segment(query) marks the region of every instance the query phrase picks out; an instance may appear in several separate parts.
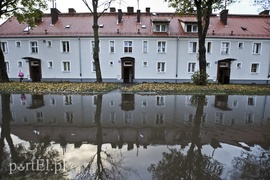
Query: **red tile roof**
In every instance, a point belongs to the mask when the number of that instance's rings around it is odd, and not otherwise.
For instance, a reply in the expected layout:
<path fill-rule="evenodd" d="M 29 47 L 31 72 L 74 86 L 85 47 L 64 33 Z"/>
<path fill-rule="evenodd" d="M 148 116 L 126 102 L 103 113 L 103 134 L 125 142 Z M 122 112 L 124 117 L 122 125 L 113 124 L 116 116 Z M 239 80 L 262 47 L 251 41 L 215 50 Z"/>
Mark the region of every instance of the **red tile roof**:
<path fill-rule="evenodd" d="M 122 22 L 118 24 L 118 12 L 112 12 L 110 13 L 105 13 L 99 20 L 99 25 L 103 24 L 103 28 L 99 29 L 100 36 L 156 36 L 181 37 L 197 36 L 197 33 L 185 33 L 181 24 L 181 22 L 196 22 L 196 16 L 180 16 L 174 13 L 157 13 L 155 17 L 149 13 L 141 13 L 140 15 L 141 23 L 137 22 L 137 13 L 123 13 Z M 42 17 L 42 21 L 28 33 L 23 31 L 27 26 L 27 24 L 21 24 L 14 18 L 9 19 L 0 26 L 0 37 L 23 37 L 66 36 L 93 36 L 92 21 L 92 17 L 91 13 L 61 13 L 57 22 L 55 25 L 51 25 L 51 14 L 46 14 Z M 267 26 L 266 21 L 270 21 L 270 16 L 252 15 L 228 15 L 228 23 L 226 26 L 220 21 L 220 17 L 213 15 L 211 18 L 208 33 L 208 37 L 253 38 L 270 38 L 270 32 L 265 29 Z M 153 20 L 158 20 L 156 19 L 169 22 L 169 33 L 153 33 L 152 28 Z M 141 28 L 143 24 L 146 28 Z M 66 28 L 67 24 L 71 27 Z"/>

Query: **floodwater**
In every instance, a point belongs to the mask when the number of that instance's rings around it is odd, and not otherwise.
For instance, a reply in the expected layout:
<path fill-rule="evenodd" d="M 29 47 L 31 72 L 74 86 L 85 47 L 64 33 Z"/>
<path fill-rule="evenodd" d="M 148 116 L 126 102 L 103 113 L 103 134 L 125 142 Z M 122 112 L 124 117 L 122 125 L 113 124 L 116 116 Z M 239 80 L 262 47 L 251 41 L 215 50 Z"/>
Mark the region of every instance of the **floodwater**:
<path fill-rule="evenodd" d="M 29 179 L 126 179 L 141 179 L 145 180 L 152 179 L 181 179 L 185 180 L 194 179 L 226 179 L 230 180 L 239 179 L 270 179 L 270 96 L 210 95 L 179 95 L 145 94 L 124 94 L 120 92 L 112 92 L 107 94 L 85 95 L 42 95 L 20 94 L 1 94 L 0 115 L 1 132 L 0 147 L 0 179 L 8 178 Z"/>

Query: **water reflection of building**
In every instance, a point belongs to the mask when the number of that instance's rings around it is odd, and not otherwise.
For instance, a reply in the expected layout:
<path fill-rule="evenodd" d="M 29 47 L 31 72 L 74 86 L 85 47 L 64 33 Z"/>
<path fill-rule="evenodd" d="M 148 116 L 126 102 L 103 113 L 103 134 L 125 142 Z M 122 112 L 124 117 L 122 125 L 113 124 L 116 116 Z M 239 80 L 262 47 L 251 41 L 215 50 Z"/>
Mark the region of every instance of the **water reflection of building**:
<path fill-rule="evenodd" d="M 150 144 L 180 144 L 184 145 L 190 141 L 190 139 L 196 108 L 191 102 L 192 96 L 186 95 L 124 95 L 120 93 L 109 93 L 103 95 L 101 120 L 103 136 L 103 143 L 111 143 L 113 147 L 120 147 L 125 143 L 130 144 L 129 148 L 132 148 L 132 144 L 141 145 L 145 147 Z M 33 100 L 33 96 L 27 94 L 24 103 L 21 102 L 20 94 L 12 94 L 10 103 L 12 116 L 11 128 L 12 133 L 25 140 L 39 141 L 42 136 L 49 136 L 50 139 L 57 142 L 64 141 L 71 143 L 78 147 L 83 143 L 95 143 L 97 131 L 95 120 L 96 105 L 98 100 L 96 95 L 83 96 L 79 95 L 45 95 L 37 98 L 39 103 L 34 108 L 30 108 L 36 100 Z M 202 143 L 212 144 L 214 138 L 219 142 L 224 142 L 238 146 L 240 146 L 239 142 L 259 144 L 263 147 L 269 147 L 270 131 L 269 133 L 270 121 L 270 96 L 239 96 L 235 95 L 225 96 L 206 96 L 207 101 L 204 105 L 204 113 L 201 119 L 201 133 Z"/>

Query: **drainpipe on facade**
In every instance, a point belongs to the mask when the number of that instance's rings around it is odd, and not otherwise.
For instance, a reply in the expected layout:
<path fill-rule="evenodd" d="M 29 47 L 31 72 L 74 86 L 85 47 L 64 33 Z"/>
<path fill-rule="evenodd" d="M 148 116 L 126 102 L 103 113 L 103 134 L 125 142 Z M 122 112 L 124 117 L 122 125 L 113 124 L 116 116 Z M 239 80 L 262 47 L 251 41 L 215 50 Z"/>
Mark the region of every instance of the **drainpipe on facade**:
<path fill-rule="evenodd" d="M 176 72 L 175 79 L 175 83 L 177 83 L 178 73 L 178 61 L 179 61 L 178 57 L 179 53 L 178 52 L 179 42 L 180 38 L 178 37 L 177 36 L 176 45 Z"/>
<path fill-rule="evenodd" d="M 82 69 L 81 56 L 81 40 L 79 36 L 78 35 L 79 49 L 79 58 L 80 72 L 80 80 L 82 83 Z"/>

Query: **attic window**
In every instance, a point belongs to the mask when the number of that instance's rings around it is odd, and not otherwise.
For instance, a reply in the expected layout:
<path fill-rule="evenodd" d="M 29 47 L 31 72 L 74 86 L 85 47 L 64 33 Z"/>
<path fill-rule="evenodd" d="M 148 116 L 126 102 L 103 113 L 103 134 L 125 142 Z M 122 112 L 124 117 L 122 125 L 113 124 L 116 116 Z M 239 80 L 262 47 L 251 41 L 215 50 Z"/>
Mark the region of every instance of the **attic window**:
<path fill-rule="evenodd" d="M 247 31 L 247 27 L 242 27 L 240 28 L 244 31 Z"/>
<path fill-rule="evenodd" d="M 67 29 L 68 29 L 72 26 L 69 24 L 64 27 Z"/>
<path fill-rule="evenodd" d="M 103 28 L 104 26 L 104 24 L 100 24 L 99 27 L 99 28 Z"/>
<path fill-rule="evenodd" d="M 32 28 L 28 26 L 29 27 L 27 27 L 22 31 L 25 32 L 30 32 L 28 31 Z"/>

